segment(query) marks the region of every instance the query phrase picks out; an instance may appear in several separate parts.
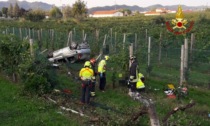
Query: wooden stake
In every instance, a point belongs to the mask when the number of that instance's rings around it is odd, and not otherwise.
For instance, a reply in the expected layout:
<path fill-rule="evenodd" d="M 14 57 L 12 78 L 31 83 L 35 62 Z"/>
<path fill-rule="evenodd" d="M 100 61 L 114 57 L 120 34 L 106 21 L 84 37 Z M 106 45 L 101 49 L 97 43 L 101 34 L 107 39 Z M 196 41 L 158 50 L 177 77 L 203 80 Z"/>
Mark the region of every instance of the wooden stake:
<path fill-rule="evenodd" d="M 135 34 L 135 40 L 134 51 L 137 52 L 137 45 L 138 37 L 136 33 Z"/>
<path fill-rule="evenodd" d="M 31 39 L 31 31 L 29 27 L 29 39 Z"/>
<path fill-rule="evenodd" d="M 30 51 L 32 58 L 34 56 L 33 49 L 33 39 L 29 39 L 30 45 Z"/>
<path fill-rule="evenodd" d="M 68 35 L 67 45 L 65 46 L 70 46 L 71 42 L 70 44 L 70 40 L 72 33 L 72 31 L 70 31 Z"/>
<path fill-rule="evenodd" d="M 129 47 L 129 53 L 130 57 L 133 56 L 133 43 L 131 43 Z M 129 59 L 129 68 L 131 65 L 131 61 Z"/>
<path fill-rule="evenodd" d="M 112 36 L 112 27 L 110 30 L 111 34 L 110 32 L 111 35 L 111 39 L 110 37 L 111 41 L 111 45 L 112 49 L 113 49 Z"/>
<path fill-rule="evenodd" d="M 148 68 L 150 65 L 150 58 L 151 46 L 151 37 L 149 37 L 148 41 L 149 39 L 148 44 Z"/>
<path fill-rule="evenodd" d="M 160 36 L 159 49 L 159 56 L 158 61 L 159 59 L 159 64 L 161 64 L 161 59 L 162 47 L 162 32 L 160 32 Z"/>
<path fill-rule="evenodd" d="M 105 47 L 107 35 L 105 34 L 103 45 L 103 49 Z"/>
<path fill-rule="evenodd" d="M 193 47 L 195 39 L 195 36 L 193 32 L 191 35 L 190 49 L 190 60 L 192 63 L 193 55 Z"/>
<path fill-rule="evenodd" d="M 126 35 L 124 32 L 123 43 L 123 50 L 125 47 Z"/>
<path fill-rule="evenodd" d="M 182 86 L 184 77 L 183 78 L 184 70 L 184 45 L 182 45 L 181 48 L 181 58 L 180 71 L 180 86 Z"/>
<path fill-rule="evenodd" d="M 117 38 L 117 32 L 115 32 L 115 41 L 114 39 L 115 43 L 115 51 L 116 53 L 117 42 L 116 44 Z"/>
<path fill-rule="evenodd" d="M 20 39 L 23 40 L 22 37 L 22 30 L 23 29 L 19 28 Z"/>
<path fill-rule="evenodd" d="M 188 67 L 188 41 L 189 40 L 185 39 L 184 48 L 184 68 L 187 69 Z"/>

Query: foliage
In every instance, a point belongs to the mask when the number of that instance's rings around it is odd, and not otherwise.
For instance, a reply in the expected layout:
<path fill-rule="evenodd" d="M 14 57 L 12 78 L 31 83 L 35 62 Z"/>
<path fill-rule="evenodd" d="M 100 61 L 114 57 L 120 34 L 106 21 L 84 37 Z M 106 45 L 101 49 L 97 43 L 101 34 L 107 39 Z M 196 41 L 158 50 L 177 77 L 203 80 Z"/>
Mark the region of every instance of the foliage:
<path fill-rule="evenodd" d="M 80 19 L 81 19 L 87 16 L 87 10 L 88 10 L 84 1 L 80 0 L 78 0 L 73 4 L 72 11 L 72 12 L 75 18 Z"/>
<path fill-rule="evenodd" d="M 117 66 L 114 66 L 113 64 L 114 69 L 117 70 L 119 71 L 117 72 L 123 72 L 124 77 L 128 77 L 127 76 L 129 69 L 129 63 L 128 65 L 129 58 L 129 54 L 127 50 L 128 49 L 122 49 L 122 48 L 116 51 L 118 52 L 117 54 L 113 54 L 111 58 L 110 57 L 110 62 L 114 64 L 117 64 Z"/>
<path fill-rule="evenodd" d="M 20 8 L 19 13 L 20 15 L 18 16 L 23 17 L 27 12 L 24 8 Z"/>
<path fill-rule="evenodd" d="M 17 3 L 18 2 L 16 2 L 13 9 L 13 16 L 17 18 L 18 17 L 20 16 L 20 9 Z"/>
<path fill-rule="evenodd" d="M 46 78 L 41 75 L 35 74 L 33 75 L 32 75 L 27 78 L 26 79 L 24 83 L 25 85 L 24 87 L 25 91 L 26 91 L 31 94 L 40 95 L 47 93 L 50 91 L 50 85 Z"/>
<path fill-rule="evenodd" d="M 2 7 L 2 14 L 5 15 L 6 18 L 8 13 L 8 8 L 4 7 Z"/>
<path fill-rule="evenodd" d="M 127 9 L 120 9 L 119 11 L 123 13 L 124 17 L 125 16 L 131 15 L 131 10 Z"/>
<path fill-rule="evenodd" d="M 1 35 L 0 38 L 1 38 L 0 41 L 0 66 L 3 68 L 0 68 L 8 74 L 8 75 L 17 74 L 18 72 L 18 66 L 25 61 L 22 59 L 22 55 L 27 55 L 27 53 L 29 46 L 28 46 L 29 44 L 25 42 L 21 43 L 21 42 L 16 36 L 12 35 Z"/>
<path fill-rule="evenodd" d="M 13 17 L 13 5 L 11 3 L 8 9 L 8 16 Z"/>
<path fill-rule="evenodd" d="M 25 19 L 28 20 L 35 22 L 37 22 L 43 20 L 45 17 L 45 12 L 41 10 L 33 10 L 29 11 L 25 16 Z"/>
<path fill-rule="evenodd" d="M 49 17 L 51 18 L 53 18 L 57 19 L 62 18 L 62 13 L 60 9 L 58 7 L 54 6 L 53 9 L 52 7 L 49 13 Z"/>
<path fill-rule="evenodd" d="M 162 25 L 166 23 L 164 22 L 166 22 L 164 17 L 160 16 L 159 16 L 157 17 L 156 17 L 153 19 L 155 24 L 157 24 Z"/>
<path fill-rule="evenodd" d="M 67 6 L 63 7 L 62 12 L 64 20 L 65 19 L 72 17 L 72 8 L 70 6 Z"/>
<path fill-rule="evenodd" d="M 25 59 L 25 64 L 23 64 L 20 66 L 21 76 L 22 81 L 24 85 L 24 89 L 27 93 L 34 94 L 34 93 L 40 95 L 50 92 L 53 89 L 57 82 L 56 75 L 55 71 L 54 70 L 45 56 L 37 52 L 33 59 Z"/>

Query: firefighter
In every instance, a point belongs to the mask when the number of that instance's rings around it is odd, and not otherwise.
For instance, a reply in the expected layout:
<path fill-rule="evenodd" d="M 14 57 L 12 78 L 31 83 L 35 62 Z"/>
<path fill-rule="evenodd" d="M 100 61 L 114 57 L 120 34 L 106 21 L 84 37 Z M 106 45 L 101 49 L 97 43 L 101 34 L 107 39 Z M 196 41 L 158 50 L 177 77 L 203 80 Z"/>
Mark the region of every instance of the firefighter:
<path fill-rule="evenodd" d="M 103 92 L 105 91 L 106 81 L 106 61 L 110 60 L 109 59 L 109 56 L 107 55 L 105 55 L 103 59 L 99 62 L 98 67 L 98 72 L 100 80 L 99 81 L 99 90 Z"/>
<path fill-rule="evenodd" d="M 129 74 L 129 79 L 128 83 L 129 93 L 127 93 L 131 96 L 135 93 L 136 89 L 136 84 L 138 80 L 137 78 L 138 70 L 138 63 L 135 56 L 131 56 L 130 59 L 131 64 Z"/>
<path fill-rule="evenodd" d="M 98 75 L 97 74 L 95 67 L 96 67 L 96 60 L 97 59 L 93 58 L 91 60 L 90 58 L 91 67 L 93 70 L 94 76 Z M 95 79 L 92 83 L 91 94 L 92 97 L 96 96 L 95 95 L 95 89 L 96 81 Z"/>
<path fill-rule="evenodd" d="M 142 73 L 138 73 L 137 78 L 136 89 L 137 93 L 145 92 L 145 83 L 144 85 L 145 78 L 143 74 Z"/>
<path fill-rule="evenodd" d="M 86 61 L 84 65 L 84 68 L 81 69 L 79 73 L 79 76 L 82 82 L 82 91 L 81 104 L 85 104 L 85 103 L 89 104 L 90 102 L 90 90 L 92 85 L 92 81 L 96 79 L 95 78 L 93 70 L 91 69 L 91 65 L 90 61 Z"/>

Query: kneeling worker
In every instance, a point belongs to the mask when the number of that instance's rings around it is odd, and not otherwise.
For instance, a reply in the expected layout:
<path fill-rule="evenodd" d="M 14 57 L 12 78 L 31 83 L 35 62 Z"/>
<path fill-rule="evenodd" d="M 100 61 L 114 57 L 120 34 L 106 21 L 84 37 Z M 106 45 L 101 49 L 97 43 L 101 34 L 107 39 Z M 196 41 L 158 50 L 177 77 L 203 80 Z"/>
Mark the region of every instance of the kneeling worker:
<path fill-rule="evenodd" d="M 136 85 L 136 90 L 138 93 L 143 92 L 145 92 L 145 87 L 144 83 L 145 79 L 144 75 L 142 73 L 138 73 L 137 78 L 138 79 Z"/>

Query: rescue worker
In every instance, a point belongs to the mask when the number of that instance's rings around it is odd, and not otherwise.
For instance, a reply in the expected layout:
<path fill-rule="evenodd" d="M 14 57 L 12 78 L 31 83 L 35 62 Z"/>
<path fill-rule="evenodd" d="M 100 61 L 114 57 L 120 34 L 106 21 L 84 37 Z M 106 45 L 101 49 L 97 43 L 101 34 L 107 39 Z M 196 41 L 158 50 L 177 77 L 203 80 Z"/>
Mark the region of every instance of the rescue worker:
<path fill-rule="evenodd" d="M 96 67 L 96 60 L 97 59 L 93 58 L 91 60 L 90 58 L 91 67 L 93 70 L 94 76 L 98 75 L 97 74 L 95 67 Z M 91 96 L 94 97 L 95 95 L 95 89 L 96 81 L 95 79 L 92 83 L 91 92 Z"/>
<path fill-rule="evenodd" d="M 143 74 L 142 73 L 138 73 L 137 77 L 136 90 L 138 93 L 143 92 L 145 92 L 145 83 L 144 85 L 145 78 Z"/>
<path fill-rule="evenodd" d="M 100 80 L 99 81 L 99 87 L 100 91 L 104 92 L 105 91 L 106 81 L 106 61 L 110 60 L 109 59 L 109 56 L 107 55 L 105 55 L 103 59 L 99 62 L 98 67 L 98 72 Z"/>
<path fill-rule="evenodd" d="M 85 103 L 89 104 L 90 102 L 90 90 L 92 85 L 91 84 L 94 79 L 95 81 L 95 78 L 93 70 L 91 69 L 91 65 L 90 61 L 86 61 L 84 65 L 84 68 L 81 69 L 79 73 L 79 76 L 82 82 L 82 91 L 81 104 L 85 104 Z"/>
<path fill-rule="evenodd" d="M 131 56 L 130 59 L 131 64 L 129 72 L 129 79 L 128 83 L 129 93 L 128 93 L 131 97 L 133 95 L 136 90 L 136 84 L 138 80 L 137 78 L 138 70 L 138 63 L 135 56 Z"/>

